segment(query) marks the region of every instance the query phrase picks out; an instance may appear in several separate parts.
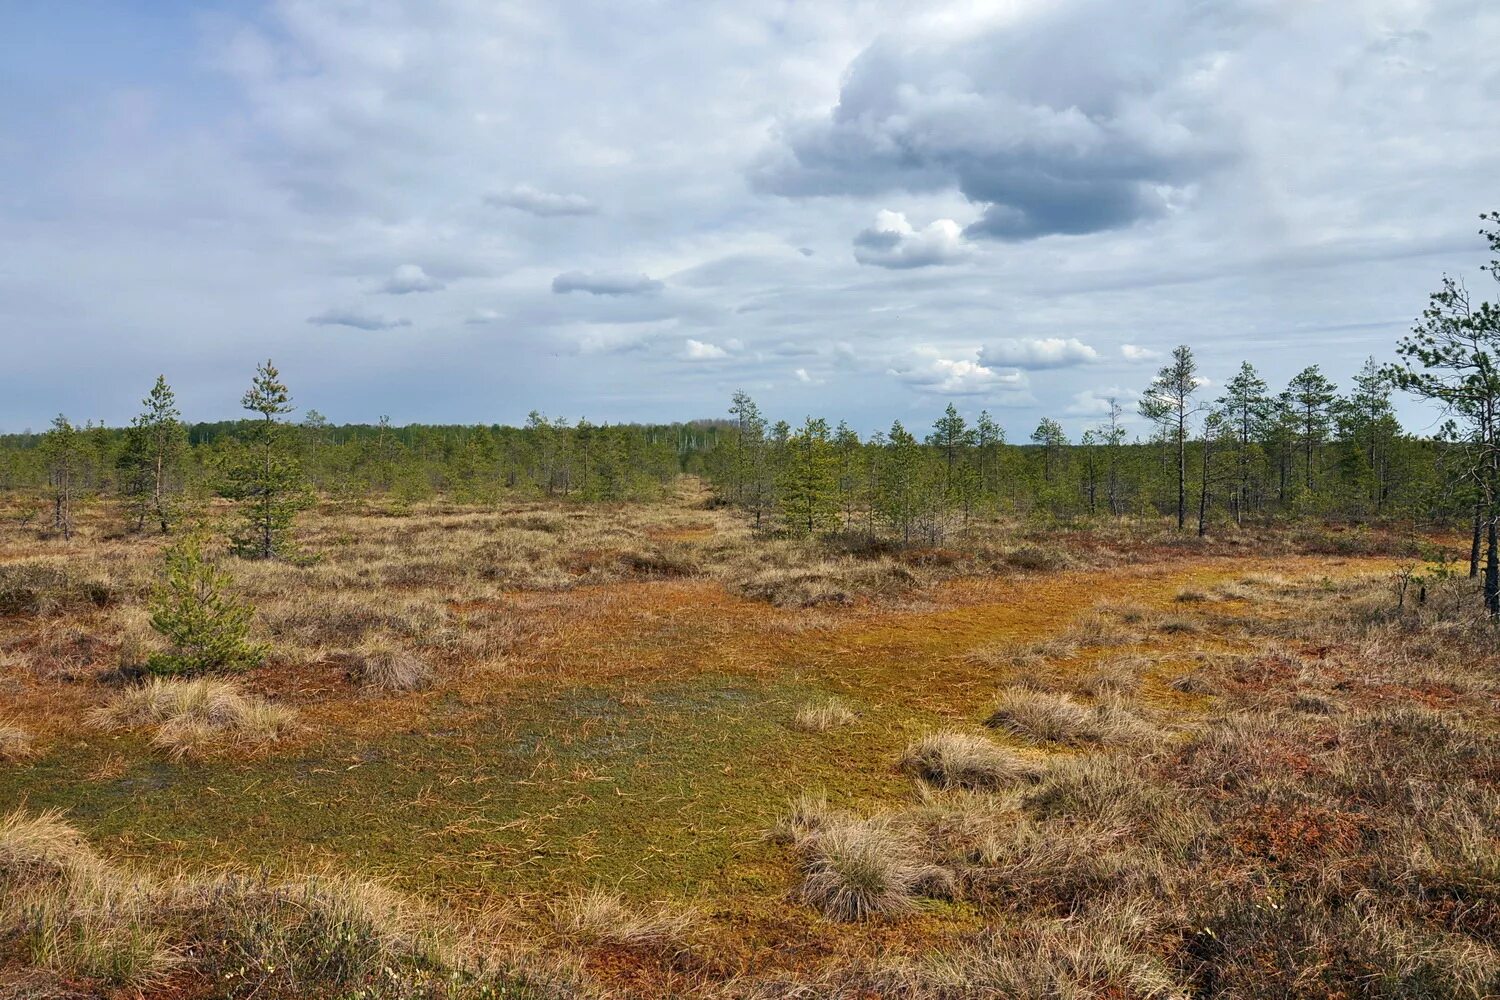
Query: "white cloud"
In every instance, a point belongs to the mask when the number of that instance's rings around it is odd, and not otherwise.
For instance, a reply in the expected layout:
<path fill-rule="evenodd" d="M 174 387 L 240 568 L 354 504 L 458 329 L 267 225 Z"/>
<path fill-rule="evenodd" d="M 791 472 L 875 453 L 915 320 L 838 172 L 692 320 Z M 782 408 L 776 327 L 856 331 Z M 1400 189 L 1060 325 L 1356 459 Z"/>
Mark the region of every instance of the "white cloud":
<path fill-rule="evenodd" d="M 1125 360 L 1131 362 L 1145 362 L 1158 360 L 1165 356 L 1162 352 L 1133 344 L 1121 344 L 1120 353 Z"/>
<path fill-rule="evenodd" d="M 479 308 L 470 313 L 464 320 L 466 325 L 486 325 L 494 323 L 501 319 L 501 313 L 493 309 L 485 308 Z"/>
<path fill-rule="evenodd" d="M 1075 338 L 1009 338 L 992 342 L 981 348 L 979 359 L 984 365 L 1033 369 L 1062 368 L 1094 363 L 1101 360 L 1099 353 L 1092 347 Z"/>
<path fill-rule="evenodd" d="M 919 392 L 947 396 L 981 395 L 1023 392 L 1030 387 L 1025 372 L 1016 370 L 1004 371 L 995 370 L 971 359 L 943 357 L 933 348 L 920 348 L 913 351 L 906 359 L 890 368 L 889 373 Z"/>
<path fill-rule="evenodd" d="M 664 286 L 662 282 L 639 273 L 570 271 L 556 276 L 551 283 L 552 291 L 558 295 L 577 291 L 606 296 L 622 296 L 654 294 L 662 290 Z"/>
<path fill-rule="evenodd" d="M 1106 417 L 1109 412 L 1109 399 L 1114 398 L 1124 411 L 1123 416 L 1129 418 L 1134 416 L 1141 393 L 1135 390 L 1115 386 L 1106 388 L 1082 390 L 1074 394 L 1065 410 L 1066 415 L 1084 417 Z"/>
<path fill-rule="evenodd" d="M 404 264 L 397 267 L 381 286 L 380 292 L 398 295 L 439 291 L 446 287 L 444 283 L 428 275 L 421 266 L 414 264 Z"/>
<path fill-rule="evenodd" d="M 684 352 L 683 356 L 689 360 L 697 361 L 722 359 L 728 357 L 729 352 L 717 345 L 690 338 L 685 341 Z"/>
<path fill-rule="evenodd" d="M 826 380 L 812 376 L 806 369 L 800 367 L 794 370 L 793 374 L 797 381 L 804 384 L 815 385 L 822 385 Z"/>
<path fill-rule="evenodd" d="M 930 386 L 984 384 L 996 357 L 977 355 L 983 341 L 1004 336 L 1087 338 L 1105 358 L 1098 365 L 1031 374 L 1038 403 L 1015 421 L 1060 414 L 1100 368 L 1141 389 L 1161 361 L 1141 352 L 1190 343 L 1205 375 L 1226 380 L 1249 353 L 1268 379 L 1320 362 L 1341 383 L 1368 354 L 1387 357 L 1443 272 L 1483 279 L 1474 213 L 1488 206 L 1500 175 L 1500 144 L 1474 141 L 1494 107 L 1500 15 L 1482 0 L 1167 0 L 1135 6 L 1101 0 L 621 5 L 582 15 L 576 2 L 430 0 L 419 4 L 292 0 L 230 10 L 169 46 L 161 23 L 123 14 L 109 58 L 65 87 L 0 88 L 0 231 L 16 252 L 0 266 L 0 312 L 9 328 L 33 330 L 27 351 L 14 353 L 0 424 L 15 430 L 65 408 L 127 421 L 140 391 L 126 383 L 166 369 L 195 420 L 233 415 L 244 358 L 273 354 L 302 399 L 336 419 L 373 419 L 372 400 L 399 381 L 392 406 L 413 420 L 523 420 L 530 405 L 614 420 L 656 420 L 719 412 L 740 380 L 761 394 L 766 413 L 795 416 L 809 395 L 829 418 L 886 425 L 917 394 L 892 368 Z M 901 211 L 881 264 L 917 263 L 933 242 L 947 259 L 953 230 L 929 234 L 931 220 L 977 221 L 964 264 L 887 270 L 859 263 L 850 241 L 883 208 Z M 66 75 L 93 40 L 66 4 L 39 4 L 36 66 Z M 397 264 L 416 263 L 449 286 L 435 295 L 375 293 Z M 360 365 L 351 367 L 340 342 L 412 317 L 421 340 L 398 332 L 362 335 Z M 731 359 L 693 363 L 680 358 L 686 337 L 727 350 Z M 69 378 L 79 357 L 121 373 L 110 385 Z M 306 320 L 330 304 L 363 304 L 314 316 L 342 335 L 307 336 Z M 570 294 L 552 294 L 552 278 L 581 267 Z M 932 357 L 896 363 L 916 344 L 942 344 Z M 829 378 L 816 395 L 793 372 Z M 663 392 L 662 365 L 676 365 L 670 393 Z"/>
<path fill-rule="evenodd" d="M 530 185 L 523 184 L 506 191 L 488 195 L 485 199 L 486 203 L 498 207 L 512 208 L 542 217 L 582 216 L 596 214 L 599 210 L 596 204 L 582 195 L 554 193 L 541 190 Z"/>
<path fill-rule="evenodd" d="M 893 269 L 905 269 L 957 263 L 969 256 L 970 249 L 963 239 L 961 227 L 951 219 L 937 219 L 918 231 L 910 224 L 903 213 L 886 210 L 877 212 L 875 224 L 854 237 L 854 257 L 859 263 Z"/>
<path fill-rule="evenodd" d="M 410 326 L 411 320 L 403 318 L 390 318 L 366 312 L 357 307 L 343 308 L 334 307 L 307 319 L 310 324 L 324 326 L 344 326 L 369 331 L 378 331 Z"/>

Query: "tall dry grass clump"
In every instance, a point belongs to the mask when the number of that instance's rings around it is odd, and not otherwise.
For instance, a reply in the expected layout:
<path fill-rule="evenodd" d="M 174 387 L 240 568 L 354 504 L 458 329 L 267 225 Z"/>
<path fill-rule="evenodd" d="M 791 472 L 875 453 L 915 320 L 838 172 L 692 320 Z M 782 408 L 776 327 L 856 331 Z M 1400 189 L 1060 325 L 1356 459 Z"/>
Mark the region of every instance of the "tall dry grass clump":
<path fill-rule="evenodd" d="M 1156 737 L 1156 731 L 1116 697 L 1106 696 L 1087 706 L 1065 695 L 1012 688 L 1002 692 L 985 723 L 988 727 L 1002 730 L 1032 742 L 1077 746 L 1118 744 L 1150 741 Z"/>
<path fill-rule="evenodd" d="M 805 732 L 823 732 L 853 723 L 857 717 L 853 711 L 841 701 L 835 698 L 820 702 L 809 703 L 800 707 L 795 714 L 792 721 L 793 728 Z"/>
<path fill-rule="evenodd" d="M 232 682 L 207 678 L 154 678 L 141 685 L 125 689 L 110 703 L 92 712 L 93 723 L 107 729 L 126 729 L 155 726 L 153 743 L 176 756 L 203 756 L 219 752 L 263 750 L 285 738 L 295 726 L 295 713 L 290 709 L 244 693 Z"/>
<path fill-rule="evenodd" d="M 34 738 L 30 732 L 18 725 L 0 717 L 0 762 L 18 762 L 28 759 L 35 753 Z"/>
<path fill-rule="evenodd" d="M 914 859 L 911 846 L 880 821 L 844 821 L 824 828 L 803 842 L 804 878 L 801 889 L 802 899 L 833 920 L 860 921 L 909 913 L 914 907 L 914 895 L 927 868 Z"/>
<path fill-rule="evenodd" d="M 584 944 L 606 944 L 621 947 L 637 948 L 679 944 L 684 940 L 698 918 L 691 909 L 663 904 L 656 904 L 645 908 L 632 906 L 620 896 L 598 887 L 558 904 L 553 910 L 554 926 L 563 935 Z"/>
<path fill-rule="evenodd" d="M 994 789 L 1039 779 L 1044 770 L 1039 765 L 997 745 L 984 737 L 954 730 L 947 730 L 929 734 L 910 744 L 901 758 L 900 765 L 902 770 L 940 788 Z"/>
<path fill-rule="evenodd" d="M 376 636 L 366 640 L 358 649 L 344 655 L 344 660 L 351 678 L 367 689 L 394 692 L 421 690 L 430 687 L 437 677 L 430 663 L 422 657 L 382 636 Z"/>
<path fill-rule="evenodd" d="M 60 812 L 52 810 L 31 814 L 19 808 L 0 818 L 0 884 L 12 891 L 30 886 L 93 876 L 102 870 L 102 862 L 79 832 L 64 821 Z"/>

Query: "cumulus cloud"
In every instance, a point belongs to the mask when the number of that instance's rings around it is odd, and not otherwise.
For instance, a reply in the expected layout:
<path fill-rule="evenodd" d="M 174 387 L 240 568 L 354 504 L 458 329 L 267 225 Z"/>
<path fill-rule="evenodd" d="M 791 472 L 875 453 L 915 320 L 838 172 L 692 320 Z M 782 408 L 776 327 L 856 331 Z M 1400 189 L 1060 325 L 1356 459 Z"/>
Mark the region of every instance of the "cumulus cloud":
<path fill-rule="evenodd" d="M 1133 417 L 1141 395 L 1138 391 L 1119 387 L 1109 387 L 1097 389 L 1085 389 L 1074 394 L 1065 410 L 1066 415 L 1084 417 L 1106 417 L 1109 412 L 1109 402 L 1112 397 L 1121 407 L 1125 418 Z"/>
<path fill-rule="evenodd" d="M 1192 0 L 1164 0 L 1143 9 L 1106 0 L 1063 0 L 1033 6 L 1022 15 L 937 37 L 913 33 L 885 36 L 867 48 L 848 68 L 837 105 L 829 115 L 792 124 L 754 171 L 752 179 L 759 189 L 790 196 L 841 194 L 866 196 L 893 190 L 920 192 L 955 188 L 985 211 L 966 231 L 969 235 L 1019 241 L 1054 234 L 1080 234 L 1124 227 L 1162 214 L 1233 150 L 1228 129 L 1214 112 L 1216 60 L 1228 36 L 1255 22 L 1265 4 L 1242 0 L 1205 4 Z"/>
<path fill-rule="evenodd" d="M 421 266 L 414 264 L 404 264 L 397 267 L 382 285 L 380 289 L 383 293 L 400 295 L 414 293 L 432 292 L 441 290 L 446 286 L 443 282 L 428 275 Z"/>
<path fill-rule="evenodd" d="M 346 308 L 334 307 L 307 319 L 310 324 L 324 326 L 344 326 L 369 331 L 378 331 L 410 326 L 411 320 L 403 318 L 389 318 L 364 311 L 356 307 Z"/>
<path fill-rule="evenodd" d="M 794 378 L 801 383 L 811 385 L 822 385 L 827 380 L 815 377 L 808 372 L 806 368 L 799 367 L 793 370 Z"/>
<path fill-rule="evenodd" d="M 599 210 L 596 204 L 583 195 L 548 192 L 523 183 L 505 192 L 499 192 L 486 196 L 485 201 L 492 206 L 516 209 L 540 217 L 582 216 L 596 214 Z"/>
<path fill-rule="evenodd" d="M 962 358 L 946 358 L 932 348 L 923 348 L 912 352 L 911 356 L 890 367 L 889 373 L 919 392 L 947 396 L 987 395 L 997 393 L 1012 393 L 1025 391 L 1030 385 L 1025 373 L 1017 370 L 1002 371 L 991 368 L 974 360 Z"/>
<path fill-rule="evenodd" d="M 660 292 L 664 286 L 662 282 L 639 273 L 570 271 L 556 276 L 552 282 L 552 291 L 558 295 L 577 291 L 596 295 L 615 296 L 645 295 Z"/>
<path fill-rule="evenodd" d="M 949 219 L 938 219 L 917 231 L 902 213 L 882 209 L 877 214 L 874 225 L 854 237 L 854 257 L 859 263 L 894 269 L 903 269 L 957 263 L 969 254 L 959 224 Z"/>
<path fill-rule="evenodd" d="M 1095 349 L 1075 338 L 1006 338 L 987 344 L 980 349 L 979 361 L 984 365 L 1032 369 L 1049 369 L 1070 367 L 1098 362 L 1102 358 Z"/>
<path fill-rule="evenodd" d="M 722 359 L 728 357 L 729 353 L 724 347 L 690 338 L 685 341 L 683 356 L 689 360 L 697 361 Z"/>
<path fill-rule="evenodd" d="M 1164 356 L 1162 352 L 1137 345 L 1127 343 L 1121 345 L 1120 352 L 1124 360 L 1132 362 L 1143 362 L 1159 360 Z"/>

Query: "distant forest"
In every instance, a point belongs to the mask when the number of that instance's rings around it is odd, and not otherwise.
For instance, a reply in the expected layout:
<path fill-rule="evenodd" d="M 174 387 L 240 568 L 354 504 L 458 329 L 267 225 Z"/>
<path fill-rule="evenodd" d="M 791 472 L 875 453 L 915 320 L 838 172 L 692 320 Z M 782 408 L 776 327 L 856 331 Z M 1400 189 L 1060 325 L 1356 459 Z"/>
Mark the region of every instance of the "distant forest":
<path fill-rule="evenodd" d="M 1391 409 L 1392 379 L 1371 360 L 1355 375 L 1345 394 L 1315 366 L 1298 374 L 1284 391 L 1272 392 L 1247 362 L 1214 398 L 1201 387 L 1190 349 L 1181 347 L 1141 397 L 1152 431 L 1144 436 L 1127 433 L 1120 401 L 1075 441 L 1053 419 L 1045 419 L 1021 441 L 1012 440 L 986 411 L 970 422 L 951 404 L 926 427 L 893 425 L 868 437 L 820 418 L 770 422 L 747 394 L 735 394 L 725 419 L 659 425 L 574 423 L 533 413 L 524 426 L 331 425 L 314 410 L 298 423 L 280 423 L 279 447 L 309 488 L 330 499 L 381 497 L 408 504 L 433 499 L 485 505 L 528 494 L 584 502 L 651 499 L 683 472 L 705 477 L 723 502 L 742 505 L 763 528 L 802 534 L 854 529 L 879 531 L 931 544 L 981 518 L 999 514 L 1067 520 L 1105 516 L 1172 516 L 1188 529 L 1208 531 L 1220 524 L 1306 516 L 1355 520 L 1410 518 L 1448 521 L 1469 515 L 1476 496 L 1451 445 L 1403 432 Z M 177 421 L 173 404 L 154 416 L 148 409 L 131 427 L 74 426 L 61 416 L 47 433 L 0 436 L 0 488 L 44 493 L 66 487 L 72 505 L 113 498 L 129 502 L 154 482 L 159 450 L 165 493 L 207 496 L 222 490 L 265 420 L 226 421 L 168 426 L 164 449 L 145 440 L 155 425 Z"/>

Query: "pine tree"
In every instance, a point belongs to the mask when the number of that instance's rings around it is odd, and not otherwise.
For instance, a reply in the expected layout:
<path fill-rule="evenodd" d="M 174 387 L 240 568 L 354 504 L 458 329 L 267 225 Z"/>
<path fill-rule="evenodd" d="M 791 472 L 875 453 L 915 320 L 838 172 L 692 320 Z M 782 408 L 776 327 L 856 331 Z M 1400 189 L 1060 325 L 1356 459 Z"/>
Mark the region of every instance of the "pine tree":
<path fill-rule="evenodd" d="M 877 502 L 877 510 L 882 521 L 906 543 L 910 542 L 913 529 L 917 526 L 923 510 L 923 485 L 922 452 L 917 441 L 898 420 L 894 422 L 883 447 Z"/>
<path fill-rule="evenodd" d="M 1049 483 L 1053 482 L 1057 460 L 1062 448 L 1067 445 L 1067 436 L 1061 425 L 1054 419 L 1043 417 L 1031 435 L 1031 441 L 1043 448 L 1044 470 L 1044 481 Z"/>
<path fill-rule="evenodd" d="M 188 440 L 176 406 L 174 393 L 163 376 L 159 375 L 150 393 L 143 401 L 143 410 L 133 421 L 126 434 L 125 446 L 121 456 L 122 486 L 134 531 L 141 531 L 148 517 L 158 524 L 162 534 L 168 534 L 175 519 L 180 482 L 179 464 Z"/>
<path fill-rule="evenodd" d="M 1388 373 L 1370 356 L 1354 378 L 1354 389 L 1348 398 L 1335 403 L 1340 433 L 1348 441 L 1356 460 L 1354 479 L 1367 481 L 1369 502 L 1375 512 L 1381 512 L 1387 499 L 1391 449 L 1399 429 L 1391 402 L 1392 385 Z"/>
<path fill-rule="evenodd" d="M 998 451 L 1005 442 L 1004 430 L 996 424 L 988 411 L 981 411 L 976 421 L 974 432 L 977 468 L 978 488 L 981 495 L 998 493 Z"/>
<path fill-rule="evenodd" d="M 53 528 L 67 540 L 71 539 L 75 528 L 74 504 L 79 484 L 82 456 L 81 443 L 78 431 L 65 415 L 59 414 L 53 420 L 50 428 L 42 438 L 41 450 L 46 462 L 53 499 Z"/>
<path fill-rule="evenodd" d="M 264 656 L 263 648 L 249 640 L 249 628 L 254 609 L 229 595 L 230 576 L 204 554 L 202 537 L 192 533 L 167 550 L 165 578 L 154 588 L 149 605 L 151 626 L 169 642 L 169 650 L 150 656 L 146 669 L 155 674 L 194 674 L 240 670 L 259 664 Z"/>
<path fill-rule="evenodd" d="M 1190 420 L 1196 411 L 1192 399 L 1199 386 L 1196 363 L 1188 345 L 1181 345 L 1173 350 L 1171 363 L 1161 368 L 1140 402 L 1139 408 L 1142 415 L 1167 429 L 1176 448 L 1177 456 L 1177 524 L 1179 532 L 1185 528 L 1187 501 L 1187 444 Z"/>
<path fill-rule="evenodd" d="M 271 360 L 259 366 L 250 388 L 242 397 L 242 407 L 261 416 L 249 425 L 247 447 L 229 463 L 221 492 L 240 504 L 241 526 L 231 536 L 232 550 L 241 557 L 268 559 L 291 553 L 289 535 L 296 513 L 312 505 L 311 491 L 291 451 L 287 425 L 278 418 L 294 409 L 288 391 Z"/>
<path fill-rule="evenodd" d="M 967 449 L 973 447 L 976 433 L 968 427 L 965 420 L 950 401 L 943 416 L 934 423 L 932 432 L 926 443 L 936 448 L 944 462 L 944 489 L 951 495 L 954 491 L 954 484 L 960 460 Z"/>
<path fill-rule="evenodd" d="M 1445 276 L 1440 289 L 1432 294 L 1418 324 L 1398 345 L 1397 352 L 1403 363 L 1386 369 L 1395 387 L 1440 404 L 1450 413 L 1439 433 L 1460 448 L 1464 475 L 1472 481 L 1479 494 L 1477 507 L 1485 537 L 1484 604 L 1490 617 L 1500 617 L 1500 304 L 1474 301 L 1464 284 Z M 1500 229 L 1483 231 L 1493 253 L 1500 254 Z M 1487 270 L 1500 282 L 1500 261 L 1493 261 Z M 1500 222 L 1500 213 L 1480 216 L 1487 221 Z"/>
<path fill-rule="evenodd" d="M 837 523 L 839 505 L 837 489 L 837 466 L 826 420 L 808 417 L 802 427 L 788 437 L 786 458 L 778 484 L 778 501 L 784 525 L 794 534 L 811 536 L 834 527 Z"/>
<path fill-rule="evenodd" d="M 1227 383 L 1224 395 L 1218 400 L 1225 420 L 1231 427 L 1235 436 L 1236 462 L 1236 481 L 1233 505 L 1234 517 L 1237 524 L 1243 523 L 1243 515 L 1250 501 L 1251 467 L 1251 443 L 1258 438 L 1265 422 L 1268 408 L 1267 385 L 1250 362 L 1242 362 L 1239 372 Z"/>
<path fill-rule="evenodd" d="M 1126 435 L 1122 422 L 1123 410 L 1116 397 L 1110 396 L 1107 401 L 1106 421 L 1098 430 L 1099 437 L 1105 446 L 1107 455 L 1106 492 L 1110 513 L 1117 517 L 1124 513 L 1120 467 L 1120 451 Z"/>
<path fill-rule="evenodd" d="M 1336 386 L 1322 374 L 1317 364 L 1304 369 L 1292 378 L 1288 385 L 1287 393 L 1298 414 L 1304 461 L 1304 484 L 1307 491 L 1312 494 L 1316 488 L 1317 454 L 1327 435 L 1329 427 L 1329 408 L 1336 398 Z"/>
<path fill-rule="evenodd" d="M 768 458 L 766 436 L 766 421 L 751 397 L 741 390 L 734 394 L 730 411 L 735 420 L 731 443 L 730 473 L 733 484 L 736 501 L 754 512 L 756 524 L 758 528 L 770 494 L 768 480 Z"/>
<path fill-rule="evenodd" d="M 842 513 L 842 527 L 847 532 L 850 528 L 858 505 L 864 474 L 861 461 L 863 452 L 858 434 L 844 421 L 840 421 L 834 432 L 832 443 L 836 456 L 837 467 L 836 488 L 839 507 Z"/>

